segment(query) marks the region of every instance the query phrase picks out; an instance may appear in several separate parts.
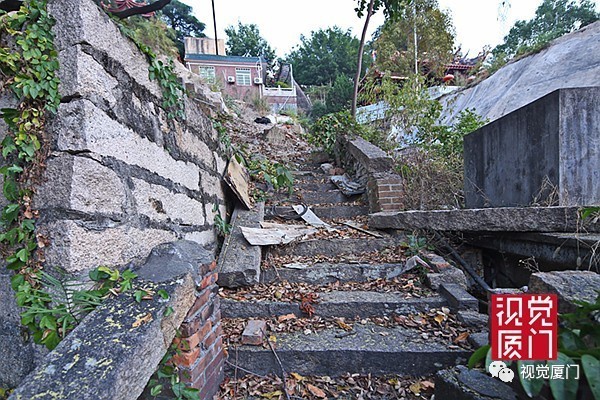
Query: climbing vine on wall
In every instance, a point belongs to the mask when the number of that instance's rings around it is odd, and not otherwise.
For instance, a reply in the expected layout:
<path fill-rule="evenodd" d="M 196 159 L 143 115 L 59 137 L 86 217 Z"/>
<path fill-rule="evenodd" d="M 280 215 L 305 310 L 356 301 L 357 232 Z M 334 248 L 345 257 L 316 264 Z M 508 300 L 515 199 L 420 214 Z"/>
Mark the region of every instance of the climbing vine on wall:
<path fill-rule="evenodd" d="M 17 100 L 15 108 L 3 108 L 0 115 L 9 128 L 1 143 L 4 161 L 0 171 L 4 177 L 3 194 L 7 201 L 0 215 L 2 251 L 9 269 L 15 271 L 11 283 L 17 294 L 17 304 L 27 310 L 34 306 L 40 285 L 41 273 L 41 258 L 37 253 L 39 248 L 44 246 L 44 237 L 35 235 L 35 222 L 38 212 L 31 207 L 32 187 L 39 178 L 45 157 L 44 144 L 45 123 L 47 114 L 56 112 L 60 101 L 58 90 L 59 81 L 57 76 L 58 62 L 51 29 L 54 22 L 47 12 L 46 0 L 28 0 L 17 12 L 0 15 L 0 35 L 2 42 L 0 49 L 0 67 L 3 77 L 3 88 L 10 88 Z M 35 317 L 30 326 L 37 342 L 53 346 L 51 331 L 58 332 L 58 328 L 52 329 Z M 46 310 L 51 306 L 47 303 L 43 303 Z"/>

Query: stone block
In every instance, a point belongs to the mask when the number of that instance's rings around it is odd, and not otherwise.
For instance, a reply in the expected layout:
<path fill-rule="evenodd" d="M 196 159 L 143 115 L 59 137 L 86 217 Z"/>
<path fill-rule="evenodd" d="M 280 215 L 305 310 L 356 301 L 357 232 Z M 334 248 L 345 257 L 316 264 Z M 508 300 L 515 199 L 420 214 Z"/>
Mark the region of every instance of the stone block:
<path fill-rule="evenodd" d="M 202 163 L 209 168 L 213 168 L 213 153 L 206 143 L 206 139 L 201 137 L 200 135 L 184 126 L 182 126 L 178 123 L 174 122 L 176 127 L 174 136 L 178 147 L 185 153 L 190 155 L 197 161 Z"/>
<path fill-rule="evenodd" d="M 224 199 L 223 185 L 222 180 L 218 177 L 214 175 L 207 171 L 202 170 L 200 171 L 201 177 L 201 184 L 203 192 L 209 196 L 213 196 L 219 199 Z"/>
<path fill-rule="evenodd" d="M 382 149 L 361 138 L 357 138 L 347 142 L 347 152 L 370 173 L 381 172 L 389 172 L 392 168 L 392 160 Z"/>
<path fill-rule="evenodd" d="M 103 66 L 99 63 L 91 56 L 83 51 L 81 45 L 74 45 L 59 52 L 59 61 L 60 65 L 59 74 L 60 81 L 59 90 L 61 97 L 77 98 L 78 97 L 89 99 L 96 104 L 106 103 L 110 107 L 115 107 L 117 100 L 113 92 L 119 84 L 117 80 L 106 71 Z"/>
<path fill-rule="evenodd" d="M 185 275 L 176 275 L 159 283 L 145 281 L 145 287 L 151 287 L 155 291 L 164 290 L 169 294 L 168 300 L 156 295 L 152 300 L 145 300 L 139 303 L 131 296 L 119 296 L 107 300 L 89 315 L 48 355 L 40 366 L 29 375 L 27 380 L 15 390 L 11 397 L 15 399 L 54 398 L 89 400 L 96 399 L 138 399 L 168 348 L 176 333 L 176 327 L 180 325 L 194 299 L 194 283 L 188 271 Z M 166 307 L 171 307 L 172 312 L 169 316 L 165 316 Z M 169 270 L 168 265 L 162 265 L 163 270 Z"/>
<path fill-rule="evenodd" d="M 92 159 L 69 155 L 64 153 L 48 159 L 43 181 L 37 190 L 34 200 L 34 207 L 38 209 L 47 209 L 52 208 L 76 211 L 89 214 L 96 214 L 96 213 L 113 215 L 122 214 L 126 201 L 126 194 L 124 184 L 115 172 L 109 168 Z"/>
<path fill-rule="evenodd" d="M 151 249 L 160 244 L 177 240 L 175 233 L 157 229 L 144 229 L 126 226 L 110 227 L 103 229 L 88 229 L 83 222 L 70 221 L 62 220 L 39 225 L 40 232 L 46 233 L 50 239 L 52 244 L 46 248 L 45 254 L 47 264 L 60 266 L 72 273 L 83 272 L 101 265 L 109 265 L 113 266 L 126 264 L 134 260 L 144 258 L 149 254 Z"/>
<path fill-rule="evenodd" d="M 89 101 L 84 99 L 60 105 L 57 122 L 53 128 L 57 138 L 57 146 L 60 151 L 88 151 L 117 159 L 130 165 L 138 166 L 188 188 L 192 190 L 199 190 L 199 168 L 191 163 L 174 159 L 164 148 L 149 140 L 141 137 L 125 126 L 115 121 Z"/>
<path fill-rule="evenodd" d="M 209 230 L 190 232 L 185 234 L 184 237 L 187 240 L 193 241 L 203 246 L 213 246 L 216 241 L 216 232 L 212 229 L 207 229 Z"/>
<path fill-rule="evenodd" d="M 451 310 L 465 310 L 478 311 L 478 300 L 467 292 L 464 288 L 457 284 L 442 283 L 439 288 L 440 295 L 444 297 L 449 303 Z"/>
<path fill-rule="evenodd" d="M 483 400 L 518 400 L 517 394 L 506 384 L 497 379 L 476 370 L 470 370 L 463 366 L 459 366 L 453 369 L 443 370 L 438 372 L 435 379 L 435 397 L 442 399 Z"/>
<path fill-rule="evenodd" d="M 533 273 L 530 278 L 528 289 L 528 293 L 554 293 L 558 294 L 558 301 L 559 313 L 566 313 L 573 312 L 576 308 L 575 300 L 584 301 L 594 303 L 599 295 L 600 285 L 600 275 L 590 271 L 555 271 L 551 272 L 545 272 Z"/>
<path fill-rule="evenodd" d="M 114 62 L 121 64 L 125 71 L 139 84 L 145 87 L 153 94 L 158 97 L 162 96 L 160 88 L 156 82 L 149 79 L 147 57 L 139 51 L 134 43 L 120 33 L 119 29 L 106 13 L 102 10 L 91 0 L 50 0 L 48 6 L 49 14 L 57 20 L 53 28 L 56 48 L 60 51 L 85 43 L 104 53 Z"/>
<path fill-rule="evenodd" d="M 257 346 L 262 345 L 267 330 L 266 326 L 266 322 L 262 320 L 249 320 L 242 334 L 242 344 L 253 345 Z"/>
<path fill-rule="evenodd" d="M 483 331 L 481 332 L 471 333 L 468 338 L 468 343 L 476 349 L 477 349 L 484 346 L 489 344 L 489 332 L 487 331 Z"/>
<path fill-rule="evenodd" d="M 459 321 L 469 327 L 476 328 L 484 328 L 488 327 L 489 318 L 488 315 L 479 313 L 480 312 L 469 310 L 461 310 L 457 312 L 457 317 Z"/>
<path fill-rule="evenodd" d="M 140 179 L 132 178 L 134 184 L 133 193 L 135 200 L 138 213 L 146 216 L 155 221 L 171 221 L 179 224 L 201 226 L 205 224 L 204 209 L 204 204 L 181 193 L 175 193 L 163 186 L 159 185 L 151 184 Z"/>
<path fill-rule="evenodd" d="M 468 288 L 467 281 L 466 277 L 462 270 L 455 267 L 451 267 L 445 269 L 438 273 L 428 273 L 426 276 L 426 282 L 429 287 L 435 290 L 438 290 L 441 284 L 446 283 L 453 284 L 457 284 L 466 290 Z"/>
<path fill-rule="evenodd" d="M 252 285 L 259 282 L 260 276 L 260 267 L 262 256 L 262 251 L 260 246 L 254 246 L 250 245 L 243 235 L 240 228 L 242 226 L 246 227 L 259 228 L 260 224 L 264 217 L 264 203 L 257 203 L 252 210 L 245 210 L 238 205 L 235 210 L 231 219 L 232 232 L 223 245 L 219 259 L 219 264 L 218 268 L 219 276 L 218 285 L 232 288 Z"/>
<path fill-rule="evenodd" d="M 600 185 L 600 87 L 559 89 L 489 124 L 466 136 L 464 141 L 465 165 L 465 203 L 468 208 L 526 206 L 535 203 L 549 205 L 571 206 L 599 204 L 600 193 L 597 189 Z"/>

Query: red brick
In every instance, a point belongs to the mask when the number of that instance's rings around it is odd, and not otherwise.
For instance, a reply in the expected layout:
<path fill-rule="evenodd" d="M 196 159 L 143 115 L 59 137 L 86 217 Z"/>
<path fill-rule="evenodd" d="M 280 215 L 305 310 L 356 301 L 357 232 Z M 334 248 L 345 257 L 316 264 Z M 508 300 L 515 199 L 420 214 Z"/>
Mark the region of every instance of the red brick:
<path fill-rule="evenodd" d="M 200 349 L 201 348 L 197 347 L 191 351 L 182 351 L 178 354 L 177 354 L 172 358 L 174 365 L 185 367 L 189 367 L 195 363 L 198 358 L 200 354 Z"/>
<path fill-rule="evenodd" d="M 203 278 L 203 279 L 198 286 L 198 290 L 202 290 L 206 288 L 211 285 L 215 284 L 217 282 L 218 278 L 218 273 L 211 273 Z"/>
<path fill-rule="evenodd" d="M 212 292 L 210 289 L 206 289 L 196 294 L 196 299 L 192 307 L 188 310 L 187 317 L 190 317 L 194 315 L 204 306 L 210 301 L 210 299 Z"/>
<path fill-rule="evenodd" d="M 219 390 L 219 386 L 223 380 L 224 374 L 223 370 L 213 373 L 206 377 L 206 380 L 204 386 L 200 391 L 199 398 L 202 399 L 211 399 Z"/>
<path fill-rule="evenodd" d="M 402 196 L 402 192 L 400 191 L 392 191 L 390 192 L 380 193 L 380 198 L 398 198 Z"/>
<path fill-rule="evenodd" d="M 212 261 L 211 263 L 201 264 L 199 270 L 200 276 L 204 276 L 213 271 L 216 269 L 216 261 Z"/>
<path fill-rule="evenodd" d="M 197 347 L 200 342 L 202 342 L 212 329 L 212 322 L 209 320 L 204 323 L 196 332 L 187 332 L 192 334 L 186 337 L 185 338 L 182 334 L 182 338 L 176 338 L 176 343 L 178 343 L 181 350 L 189 351 L 194 348 Z"/>

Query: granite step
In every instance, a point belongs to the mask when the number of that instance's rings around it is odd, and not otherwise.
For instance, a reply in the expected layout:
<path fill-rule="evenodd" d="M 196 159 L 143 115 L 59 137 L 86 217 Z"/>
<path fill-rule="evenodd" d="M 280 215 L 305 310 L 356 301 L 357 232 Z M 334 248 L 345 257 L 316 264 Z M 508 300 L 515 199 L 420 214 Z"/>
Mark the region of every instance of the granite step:
<path fill-rule="evenodd" d="M 276 334 L 275 351 L 285 371 L 298 373 L 302 375 L 319 375 L 338 376 L 349 372 L 379 376 L 389 374 L 409 376 L 420 376 L 432 374 L 443 368 L 453 366 L 460 362 L 464 363 L 470 355 L 469 351 L 432 337 L 423 339 L 420 331 L 402 327 L 383 327 L 372 323 L 360 324 L 356 323 L 351 332 L 340 329 L 329 329 L 308 334 L 304 332 L 282 333 Z M 253 346 L 244 345 L 229 350 L 230 358 L 229 363 L 261 375 L 272 373 L 280 374 L 281 368 L 273 351 L 267 346 Z M 243 371 L 230 366 L 228 373 L 242 375 Z"/>
<path fill-rule="evenodd" d="M 269 252 L 273 255 L 277 256 L 284 255 L 290 255 L 306 257 L 312 257 L 322 255 L 333 257 L 347 255 L 376 252 L 399 246 L 404 241 L 403 237 L 394 237 L 391 236 L 382 238 L 351 238 L 329 239 L 315 239 L 292 243 L 286 245 L 270 247 Z"/>
<path fill-rule="evenodd" d="M 333 291 L 319 294 L 318 302 L 314 306 L 314 315 L 322 317 L 366 318 L 370 317 L 413 314 L 430 311 L 435 308 L 447 307 L 448 303 L 444 298 L 436 295 L 425 297 L 408 297 L 403 293 L 383 293 L 367 291 Z M 299 317 L 305 316 L 297 302 L 269 301 L 243 301 L 221 298 L 221 315 L 226 318 L 265 318 L 284 315 L 293 314 Z"/>

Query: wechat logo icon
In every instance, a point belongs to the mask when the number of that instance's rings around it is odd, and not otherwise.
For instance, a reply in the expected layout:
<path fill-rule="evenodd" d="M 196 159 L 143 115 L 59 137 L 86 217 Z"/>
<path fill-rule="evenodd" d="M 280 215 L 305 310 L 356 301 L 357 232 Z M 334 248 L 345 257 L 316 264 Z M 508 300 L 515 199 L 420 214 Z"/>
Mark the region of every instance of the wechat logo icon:
<path fill-rule="evenodd" d="M 500 361 L 494 361 L 489 365 L 488 370 L 492 377 L 498 378 L 503 382 L 508 383 L 513 381 L 514 377 L 514 372 L 510 369 L 507 366 L 504 362 Z"/>

